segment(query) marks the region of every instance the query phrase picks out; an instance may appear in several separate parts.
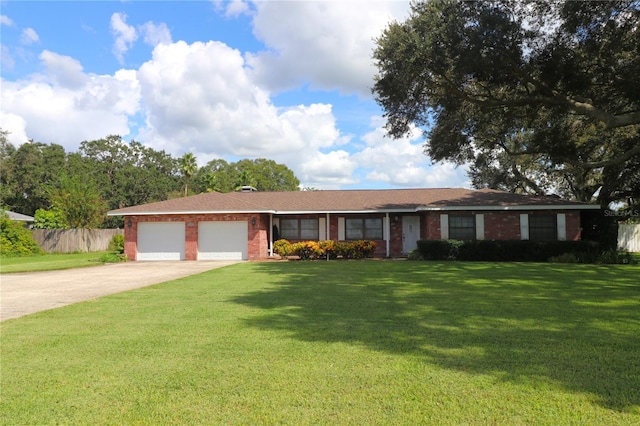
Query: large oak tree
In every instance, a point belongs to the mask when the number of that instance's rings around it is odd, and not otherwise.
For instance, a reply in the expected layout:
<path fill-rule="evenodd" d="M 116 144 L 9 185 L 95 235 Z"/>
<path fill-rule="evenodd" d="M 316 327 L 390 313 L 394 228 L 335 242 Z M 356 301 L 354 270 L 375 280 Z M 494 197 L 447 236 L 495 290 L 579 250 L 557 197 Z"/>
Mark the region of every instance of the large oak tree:
<path fill-rule="evenodd" d="M 470 165 L 472 182 L 477 187 L 490 187 L 535 194 L 556 194 L 583 201 L 597 201 L 604 205 L 613 201 L 636 202 L 640 196 L 640 1 L 579 2 L 575 1 L 488 1 L 458 2 L 433 0 L 414 3 L 407 21 L 391 23 L 377 40 L 374 58 L 379 71 L 373 89 L 374 95 L 385 111 L 388 134 L 396 138 L 405 134 L 415 125 L 425 130 L 425 152 L 436 161 L 446 160 Z"/>

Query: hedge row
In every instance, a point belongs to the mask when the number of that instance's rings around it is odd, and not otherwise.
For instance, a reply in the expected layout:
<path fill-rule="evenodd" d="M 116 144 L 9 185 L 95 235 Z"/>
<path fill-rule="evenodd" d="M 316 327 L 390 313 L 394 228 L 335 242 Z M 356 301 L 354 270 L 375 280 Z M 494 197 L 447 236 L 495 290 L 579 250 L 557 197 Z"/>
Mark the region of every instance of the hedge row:
<path fill-rule="evenodd" d="M 291 256 L 297 256 L 301 259 L 305 260 L 325 258 L 335 259 L 339 258 L 348 259 L 362 259 L 370 256 L 375 252 L 376 246 L 376 242 L 367 240 L 347 241 L 335 241 L 331 240 L 315 241 L 307 241 L 292 243 L 286 240 L 282 239 L 274 243 L 274 252 L 284 258 Z"/>
<path fill-rule="evenodd" d="M 597 243 L 590 241 L 550 241 L 506 240 L 472 240 L 468 241 L 452 240 L 418 240 L 417 245 L 417 257 L 426 260 L 450 260 L 473 261 L 507 261 L 546 262 L 553 258 L 570 254 L 580 263 L 591 263 L 596 261 L 601 254 Z"/>

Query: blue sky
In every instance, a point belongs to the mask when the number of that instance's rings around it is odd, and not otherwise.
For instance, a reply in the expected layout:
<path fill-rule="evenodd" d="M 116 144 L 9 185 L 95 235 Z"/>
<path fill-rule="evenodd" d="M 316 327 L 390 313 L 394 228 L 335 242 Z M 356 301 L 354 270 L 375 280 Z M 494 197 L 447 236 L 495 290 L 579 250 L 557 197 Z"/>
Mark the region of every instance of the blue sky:
<path fill-rule="evenodd" d="M 117 134 L 178 156 L 193 151 L 200 165 L 219 157 L 231 162 L 244 158 L 267 158 L 288 165 L 305 186 L 321 189 L 424 187 L 452 187 L 469 186 L 465 169 L 448 164 L 434 164 L 422 153 L 424 140 L 418 130 L 406 138 L 395 140 L 385 137 L 383 112 L 370 95 L 375 69 L 371 55 L 375 39 L 392 19 L 403 20 L 409 12 L 409 3 L 404 1 L 208 1 L 89 1 L 59 2 L 1 1 L 1 48 L 0 127 L 11 132 L 9 139 L 16 147 L 28 140 L 62 144 L 68 152 L 77 150 L 80 142 Z"/>

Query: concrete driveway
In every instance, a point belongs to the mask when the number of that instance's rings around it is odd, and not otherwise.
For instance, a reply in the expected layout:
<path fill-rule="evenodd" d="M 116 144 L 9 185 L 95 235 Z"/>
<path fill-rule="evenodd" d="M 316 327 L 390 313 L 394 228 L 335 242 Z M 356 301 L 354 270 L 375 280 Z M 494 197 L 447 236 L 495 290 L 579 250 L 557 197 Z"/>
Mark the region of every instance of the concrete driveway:
<path fill-rule="evenodd" d="M 100 297 L 102 296 L 151 285 L 207 271 L 239 262 L 240 261 L 205 261 L 189 262 L 185 261 L 163 262 L 130 262 L 58 271 L 6 274 L 0 275 L 0 321 Z"/>

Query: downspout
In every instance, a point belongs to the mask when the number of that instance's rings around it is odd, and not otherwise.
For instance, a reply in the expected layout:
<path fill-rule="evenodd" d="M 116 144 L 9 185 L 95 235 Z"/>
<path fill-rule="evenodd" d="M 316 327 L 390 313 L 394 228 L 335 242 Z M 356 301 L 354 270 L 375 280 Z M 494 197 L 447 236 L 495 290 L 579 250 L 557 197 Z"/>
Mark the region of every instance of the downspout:
<path fill-rule="evenodd" d="M 384 226 L 385 233 L 384 238 L 385 236 L 386 246 L 386 257 L 389 258 L 390 256 L 390 219 L 388 211 L 385 216 L 385 228 Z"/>

